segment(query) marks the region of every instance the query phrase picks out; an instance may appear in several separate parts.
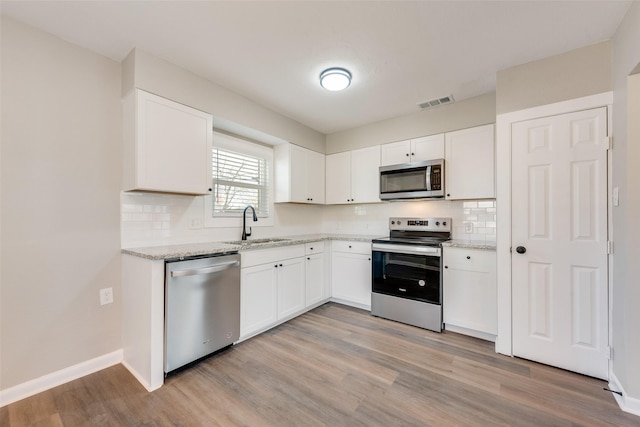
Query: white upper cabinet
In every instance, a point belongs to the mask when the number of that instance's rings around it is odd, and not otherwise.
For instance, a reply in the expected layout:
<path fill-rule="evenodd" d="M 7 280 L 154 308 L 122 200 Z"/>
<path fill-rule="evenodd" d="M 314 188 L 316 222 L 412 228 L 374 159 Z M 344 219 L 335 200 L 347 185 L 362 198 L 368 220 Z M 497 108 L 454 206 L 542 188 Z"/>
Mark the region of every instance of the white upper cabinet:
<path fill-rule="evenodd" d="M 351 197 L 351 153 L 349 152 L 326 155 L 326 204 L 341 204 L 350 203 Z"/>
<path fill-rule="evenodd" d="M 411 155 L 412 161 L 419 161 L 439 159 L 444 158 L 445 146 L 445 134 L 438 134 L 417 138 L 411 140 Z"/>
<path fill-rule="evenodd" d="M 380 145 L 326 156 L 326 204 L 367 203 L 380 202 L 379 191 Z"/>
<path fill-rule="evenodd" d="M 445 138 L 445 188 L 446 198 L 451 200 L 462 199 L 472 199 L 495 198 L 495 162 L 494 139 L 494 125 L 492 124 L 446 133 Z"/>
<path fill-rule="evenodd" d="M 274 147 L 275 165 L 275 202 L 288 202 L 301 203 L 324 204 L 325 200 L 325 155 L 291 144 L 282 144 Z"/>
<path fill-rule="evenodd" d="M 381 165 L 384 166 L 405 163 L 411 162 L 411 140 L 405 140 L 392 143 L 382 144 L 381 147 Z"/>
<path fill-rule="evenodd" d="M 209 194 L 211 185 L 210 154 L 212 139 L 212 115 L 137 89 L 125 98 L 123 111 L 124 137 L 124 161 L 123 182 L 125 191 L 135 190 L 200 195 Z"/>
<path fill-rule="evenodd" d="M 351 151 L 351 203 L 371 203 L 380 202 L 379 193 L 379 188 L 380 146 L 375 146 Z"/>
<path fill-rule="evenodd" d="M 382 166 L 444 158 L 444 134 L 437 134 L 393 143 L 383 144 L 381 147 L 381 160 Z"/>

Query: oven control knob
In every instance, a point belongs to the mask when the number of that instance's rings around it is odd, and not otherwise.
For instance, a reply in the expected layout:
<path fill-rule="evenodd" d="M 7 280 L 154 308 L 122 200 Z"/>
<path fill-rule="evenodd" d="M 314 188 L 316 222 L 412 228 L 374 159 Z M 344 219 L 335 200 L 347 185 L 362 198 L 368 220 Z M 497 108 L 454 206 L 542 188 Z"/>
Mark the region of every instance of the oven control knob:
<path fill-rule="evenodd" d="M 435 224 L 437 226 L 441 225 L 439 224 L 441 223 L 437 221 Z"/>
<path fill-rule="evenodd" d="M 401 221 L 397 221 L 397 224 L 400 225 L 401 225 Z"/>
<path fill-rule="evenodd" d="M 447 225 L 446 221 L 442 223 L 444 227 L 445 226 Z"/>
<path fill-rule="evenodd" d="M 395 221 L 391 221 L 391 224 L 394 225 L 395 223 Z"/>

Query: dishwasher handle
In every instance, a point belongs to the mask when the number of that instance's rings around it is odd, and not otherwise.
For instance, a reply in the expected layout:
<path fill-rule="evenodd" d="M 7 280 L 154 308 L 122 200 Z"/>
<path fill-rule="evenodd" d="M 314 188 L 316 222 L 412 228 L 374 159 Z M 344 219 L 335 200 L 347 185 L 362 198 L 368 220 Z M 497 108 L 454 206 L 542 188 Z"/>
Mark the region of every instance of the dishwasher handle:
<path fill-rule="evenodd" d="M 222 263 L 214 265 L 214 266 L 195 269 L 185 270 L 179 270 L 171 272 L 171 277 L 180 277 L 197 275 L 210 274 L 220 272 L 235 266 L 239 265 L 239 261 L 232 261 L 230 262 Z"/>

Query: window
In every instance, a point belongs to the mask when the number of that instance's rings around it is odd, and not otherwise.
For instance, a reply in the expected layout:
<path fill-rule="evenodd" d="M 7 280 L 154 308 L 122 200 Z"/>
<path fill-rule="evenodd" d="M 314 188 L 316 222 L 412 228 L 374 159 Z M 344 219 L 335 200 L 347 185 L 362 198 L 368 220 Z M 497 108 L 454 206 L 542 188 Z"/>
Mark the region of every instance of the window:
<path fill-rule="evenodd" d="M 271 147 L 264 146 L 224 134 L 214 132 L 212 155 L 212 173 L 213 195 L 207 198 L 205 212 L 207 226 L 226 226 L 233 225 L 233 221 L 217 221 L 216 218 L 241 218 L 245 207 L 249 205 L 254 207 L 259 218 L 269 218 L 272 203 L 271 199 L 272 165 L 273 151 Z"/>

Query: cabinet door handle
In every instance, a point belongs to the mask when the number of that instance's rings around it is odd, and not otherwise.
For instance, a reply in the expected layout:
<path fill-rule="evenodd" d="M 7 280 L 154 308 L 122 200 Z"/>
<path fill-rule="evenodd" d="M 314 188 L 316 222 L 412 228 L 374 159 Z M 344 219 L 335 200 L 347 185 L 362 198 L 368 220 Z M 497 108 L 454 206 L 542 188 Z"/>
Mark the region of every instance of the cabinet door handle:
<path fill-rule="evenodd" d="M 469 256 L 466 257 L 468 260 L 472 258 Z"/>
<path fill-rule="evenodd" d="M 276 268 L 279 266 L 277 264 L 273 266 Z"/>
<path fill-rule="evenodd" d="M 448 269 L 448 266 L 444 266 L 445 269 Z"/>
<path fill-rule="evenodd" d="M 310 260 L 310 257 L 307 257 L 307 260 Z"/>
<path fill-rule="evenodd" d="M 283 265 L 284 264 L 279 264 L 279 267 L 282 267 Z"/>

